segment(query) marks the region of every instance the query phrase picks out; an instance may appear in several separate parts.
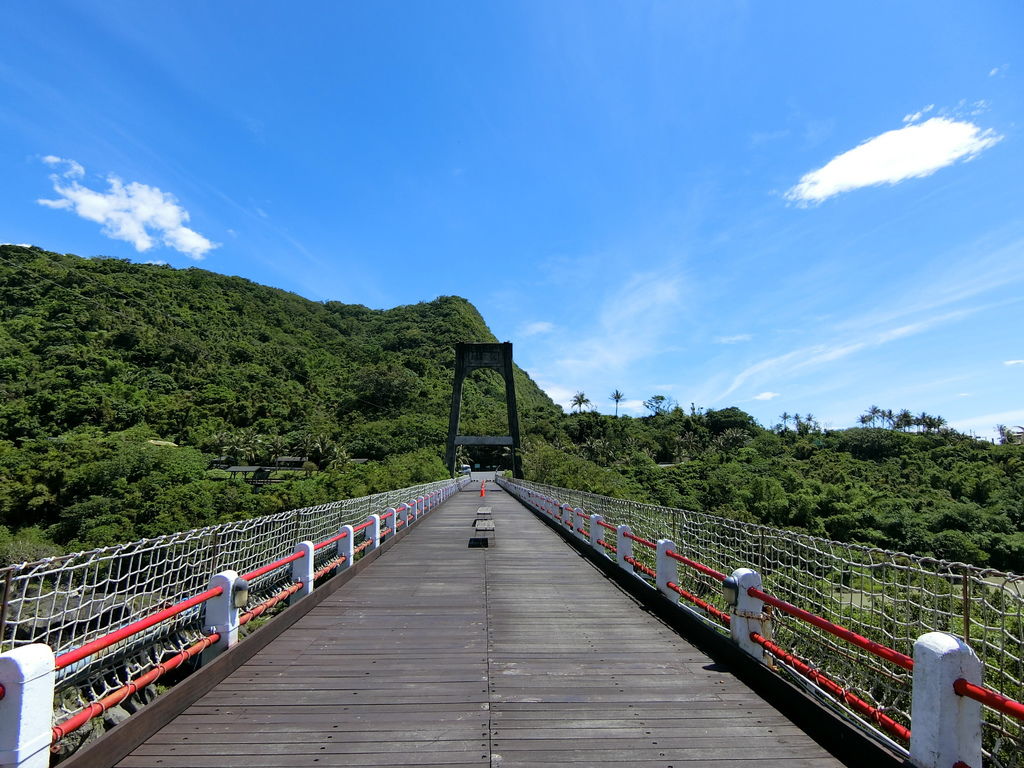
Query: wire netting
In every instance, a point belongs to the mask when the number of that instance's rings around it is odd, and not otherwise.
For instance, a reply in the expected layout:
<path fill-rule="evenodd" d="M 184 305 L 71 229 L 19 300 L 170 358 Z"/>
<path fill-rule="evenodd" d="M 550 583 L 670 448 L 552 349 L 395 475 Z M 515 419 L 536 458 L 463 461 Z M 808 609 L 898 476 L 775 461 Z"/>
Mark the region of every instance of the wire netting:
<path fill-rule="evenodd" d="M 204 591 L 213 575 L 228 569 L 244 574 L 293 553 L 299 541 L 321 542 L 338 533 L 342 525 L 357 523 L 375 514 L 458 482 L 442 481 L 255 518 L 247 519 L 113 546 L 8 566 L 0 571 L 0 653 L 28 643 L 46 643 L 58 656 Z M 202 604 L 58 671 L 55 723 L 113 691 L 156 664 L 201 639 L 203 608 Z M 250 581 L 251 603 L 269 597 L 290 581 L 291 565 L 285 565 Z M 319 567 L 336 556 L 335 547 L 327 546 L 317 552 L 314 565 Z"/>
<path fill-rule="evenodd" d="M 658 506 L 524 481 L 504 479 L 501 484 L 521 499 L 529 490 L 603 516 L 609 524 L 628 524 L 635 535 L 652 540 L 671 539 L 678 553 L 727 574 L 743 566 L 760 572 L 766 592 L 909 656 L 918 637 L 932 631 L 948 632 L 966 640 L 984 664 L 984 685 L 1014 700 L 1024 700 L 1024 576 L 948 561 L 844 543 L 692 511 Z M 771 612 L 773 640 L 903 725 L 910 726 L 911 674 L 826 632 L 779 611 Z M 982 739 L 988 764 L 1000 768 L 1024 767 L 1024 724 L 985 707 Z M 678 584 L 686 590 L 724 609 L 720 586 L 712 579 L 680 564 Z M 817 689 L 824 701 L 873 731 L 874 725 Z M 654 551 L 634 543 L 634 558 L 654 569 Z M 778 662 L 774 668 L 805 686 L 812 685 Z"/>

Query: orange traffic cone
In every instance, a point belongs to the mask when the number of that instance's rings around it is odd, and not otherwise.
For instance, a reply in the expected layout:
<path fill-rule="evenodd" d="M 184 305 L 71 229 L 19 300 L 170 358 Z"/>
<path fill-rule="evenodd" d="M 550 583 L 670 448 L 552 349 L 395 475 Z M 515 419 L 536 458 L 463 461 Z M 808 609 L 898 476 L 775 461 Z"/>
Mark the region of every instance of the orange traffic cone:
<path fill-rule="evenodd" d="M 480 492 L 480 496 L 482 497 L 486 497 L 485 481 L 481 481 Z"/>

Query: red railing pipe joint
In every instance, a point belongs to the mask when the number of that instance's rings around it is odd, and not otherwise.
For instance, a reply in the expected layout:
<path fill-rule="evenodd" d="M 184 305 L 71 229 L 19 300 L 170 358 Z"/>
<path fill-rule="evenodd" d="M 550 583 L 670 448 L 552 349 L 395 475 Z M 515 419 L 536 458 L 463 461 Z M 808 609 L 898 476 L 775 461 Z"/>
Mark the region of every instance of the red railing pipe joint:
<path fill-rule="evenodd" d="M 958 695 L 970 698 L 1003 714 L 1018 720 L 1024 721 L 1024 704 L 1004 696 L 997 692 L 979 685 L 974 684 L 963 678 L 958 678 L 954 683 L 954 690 Z"/>
<path fill-rule="evenodd" d="M 214 575 L 210 580 L 208 591 L 218 591 L 217 596 L 205 603 L 203 619 L 203 632 L 207 635 L 217 635 L 217 639 L 203 651 L 202 663 L 206 663 L 236 644 L 238 638 L 239 610 L 244 607 L 248 597 L 248 582 L 235 571 L 229 570 Z"/>
<path fill-rule="evenodd" d="M 599 514 L 591 514 L 589 518 L 589 525 L 588 523 L 590 545 L 595 551 L 604 552 L 598 542 L 601 537 L 601 533 L 603 521 L 603 516 Z"/>
<path fill-rule="evenodd" d="M 355 529 L 351 524 L 342 525 L 337 538 L 337 544 L 335 552 L 335 559 L 345 558 L 339 567 L 344 570 L 351 567 L 354 558 L 355 544 Z"/>
<path fill-rule="evenodd" d="M 292 583 L 298 583 L 302 585 L 289 599 L 289 605 L 293 605 L 312 592 L 314 579 L 314 544 L 310 541 L 301 541 L 296 545 L 295 554 L 301 556 L 292 561 L 291 579 Z"/>
<path fill-rule="evenodd" d="M 48 766 L 51 738 L 51 714 L 54 708 L 56 675 L 56 658 L 51 648 L 41 642 L 17 647 L 0 655 L 0 682 L 5 692 L 0 704 L 0 765 Z"/>
<path fill-rule="evenodd" d="M 656 588 L 665 596 L 677 604 L 678 600 L 677 593 L 670 588 L 669 584 L 678 581 L 677 562 L 668 556 L 668 552 L 676 550 L 674 542 L 668 539 L 659 539 L 657 543 L 655 566 L 656 578 Z"/>
<path fill-rule="evenodd" d="M 910 762 L 922 766 L 940 765 L 946 768 L 959 761 L 974 766 L 982 766 L 982 744 L 981 737 L 982 715 L 980 702 L 957 694 L 956 684 L 959 679 L 979 686 L 982 681 L 983 665 L 974 652 L 962 639 L 948 633 L 930 632 L 918 638 L 913 648 L 913 679 L 911 711 L 912 734 L 910 742 Z"/>
<path fill-rule="evenodd" d="M 762 579 L 758 572 L 748 568 L 735 569 L 723 582 L 723 594 L 730 609 L 730 632 L 733 642 L 745 652 L 758 661 L 763 662 L 764 648 L 751 638 L 754 633 L 768 638 L 772 636 L 768 617 L 764 613 L 762 600 L 753 595 L 762 587 Z"/>
<path fill-rule="evenodd" d="M 627 558 L 633 559 L 633 542 L 629 535 L 631 531 L 629 526 L 625 524 L 621 524 L 616 527 L 616 557 L 619 567 L 628 572 L 635 574 L 635 570 L 632 564 L 628 562 Z"/>

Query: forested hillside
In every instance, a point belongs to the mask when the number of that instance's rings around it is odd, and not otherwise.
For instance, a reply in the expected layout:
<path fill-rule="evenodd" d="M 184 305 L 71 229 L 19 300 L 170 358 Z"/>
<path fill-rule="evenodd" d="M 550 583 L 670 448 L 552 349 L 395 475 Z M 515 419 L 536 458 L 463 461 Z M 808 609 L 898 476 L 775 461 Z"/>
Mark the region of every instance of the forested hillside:
<path fill-rule="evenodd" d="M 71 547 L 98 545 L 182 529 L 231 517 L 259 514 L 444 477 L 443 457 L 456 341 L 496 341 L 473 305 L 455 296 L 384 311 L 333 302 L 319 303 L 241 279 L 199 270 L 78 257 L 5 244 L 0 251 L 0 548 L 14 559 L 51 551 L 48 541 Z M 235 464 L 265 463 L 282 454 L 310 457 L 309 475 L 259 490 L 206 471 L 211 459 L 224 453 Z M 505 434 L 504 393 L 501 378 L 483 371 L 466 382 L 462 431 L 483 434 Z M 524 420 L 544 421 L 560 411 L 524 373 L 517 370 L 517 393 Z M 376 460 L 363 465 L 350 464 L 348 457 Z"/>
<path fill-rule="evenodd" d="M 643 418 L 615 417 L 583 411 L 566 416 L 552 446 L 536 443 L 526 455 L 526 474 L 538 481 L 805 531 L 825 537 L 1021 572 L 1024 568 L 1024 453 L 1018 432 L 1004 431 L 1003 444 L 995 445 L 944 427 L 937 417 L 919 418 L 916 425 L 893 420 L 887 427 L 860 426 L 842 430 L 822 430 L 814 419 L 797 417 L 766 429 L 737 407 L 712 410 L 675 408 L 665 397 L 649 399 L 651 414 Z"/>
<path fill-rule="evenodd" d="M 316 303 L 286 292 L 210 272 L 56 254 L 32 248 L 0 247 L 0 559 L 28 559 L 66 548 L 84 548 L 379 491 L 446 476 L 442 465 L 456 341 L 496 341 L 475 308 L 457 296 L 383 311 L 333 302 Z M 823 431 L 812 417 L 787 417 L 768 429 L 737 408 L 683 410 L 662 395 L 649 397 L 647 417 L 615 417 L 587 411 L 584 393 L 578 394 L 577 413 L 565 414 L 518 368 L 517 393 L 525 438 L 524 466 L 529 479 L 808 531 L 823 536 L 1020 571 L 1024 569 L 1024 446 L 1017 431 L 1007 430 L 999 446 L 948 430 L 940 418 L 898 411 L 883 428 L 888 413 L 872 406 L 856 428 Z M 506 434 L 503 382 L 495 372 L 480 371 L 465 383 L 462 430 L 466 434 Z M 265 464 L 282 455 L 308 456 L 306 471 L 285 473 L 286 481 L 258 488 L 208 467 L 221 454 L 232 464 Z"/>

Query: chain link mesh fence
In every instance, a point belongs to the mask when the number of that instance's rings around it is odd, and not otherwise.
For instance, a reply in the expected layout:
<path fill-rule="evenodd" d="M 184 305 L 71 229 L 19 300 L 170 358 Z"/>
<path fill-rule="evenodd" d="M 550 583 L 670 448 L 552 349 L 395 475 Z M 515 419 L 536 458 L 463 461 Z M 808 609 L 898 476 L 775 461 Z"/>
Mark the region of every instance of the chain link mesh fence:
<path fill-rule="evenodd" d="M 680 554 L 728 574 L 741 566 L 759 571 L 766 592 L 909 656 L 918 636 L 933 631 L 948 632 L 966 640 L 984 664 L 984 685 L 1018 702 L 1024 698 L 1024 576 L 954 562 L 845 543 L 686 510 L 658 506 L 524 481 L 501 481 L 512 492 L 534 491 L 602 516 L 611 524 L 628 524 L 636 535 L 652 540 L 671 539 Z M 810 625 L 777 611 L 772 614 L 773 640 L 902 724 L 910 726 L 911 674 Z M 988 764 L 997 768 L 1024 768 L 1024 729 L 1021 722 L 986 708 L 982 739 Z M 680 565 L 678 583 L 688 591 L 724 609 L 719 584 L 696 571 Z M 633 557 L 654 569 L 654 552 L 635 544 Z M 874 730 L 873 724 L 843 706 L 843 713 Z M 822 694 L 830 706 L 841 706 Z M 789 674 L 779 663 L 777 670 Z"/>
<path fill-rule="evenodd" d="M 28 643 L 45 643 L 59 656 L 164 608 L 171 607 L 207 589 L 211 576 L 227 569 L 243 574 L 291 554 L 299 541 L 321 542 L 338 533 L 342 525 L 357 523 L 375 514 L 457 482 L 440 481 L 358 498 L 207 527 L 119 545 L 13 565 L 0 569 L 0 653 Z M 201 639 L 203 606 L 198 606 L 58 671 L 54 718 L 57 722 L 123 685 L 161 661 Z M 272 595 L 290 581 L 290 566 L 286 565 L 252 580 L 250 587 L 251 602 L 258 602 Z M 316 554 L 315 568 L 334 558 L 334 547 L 325 547 Z"/>

